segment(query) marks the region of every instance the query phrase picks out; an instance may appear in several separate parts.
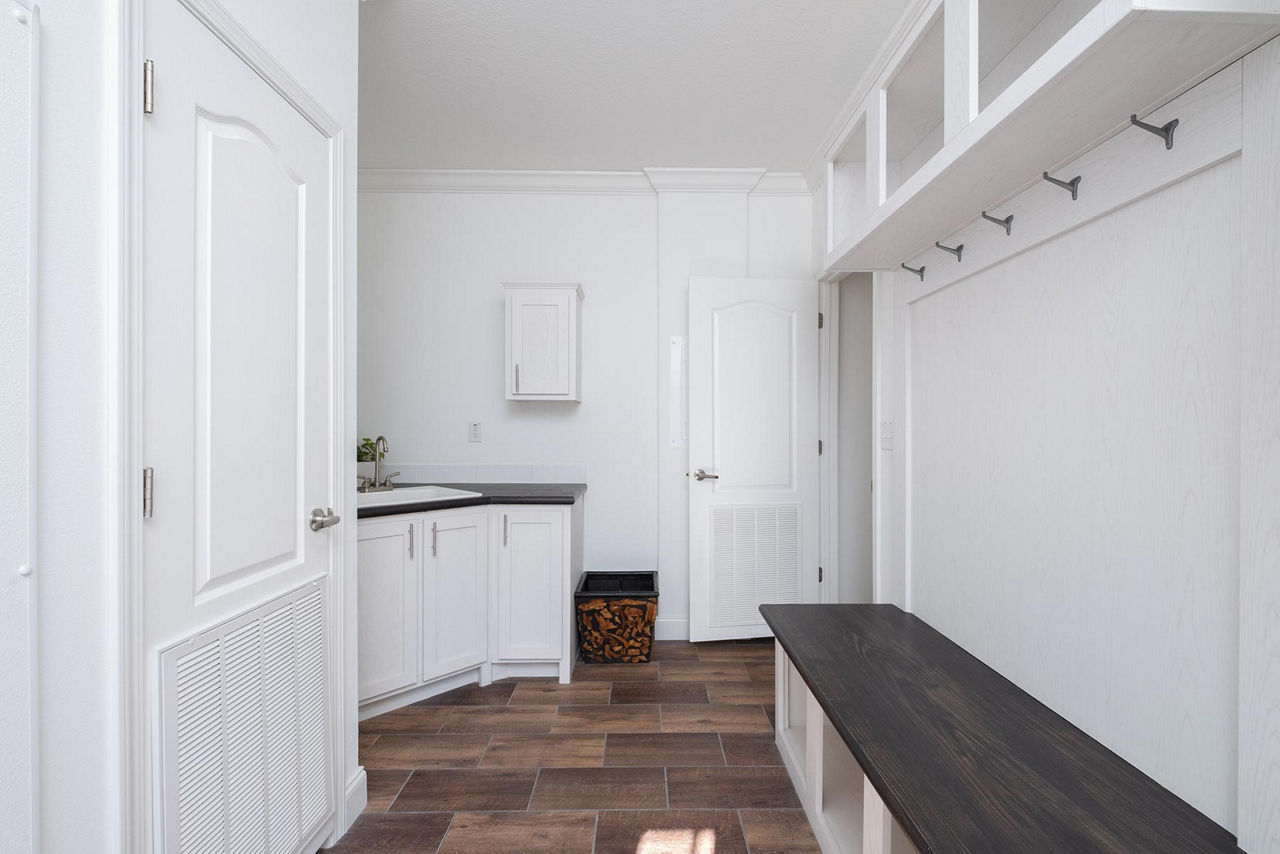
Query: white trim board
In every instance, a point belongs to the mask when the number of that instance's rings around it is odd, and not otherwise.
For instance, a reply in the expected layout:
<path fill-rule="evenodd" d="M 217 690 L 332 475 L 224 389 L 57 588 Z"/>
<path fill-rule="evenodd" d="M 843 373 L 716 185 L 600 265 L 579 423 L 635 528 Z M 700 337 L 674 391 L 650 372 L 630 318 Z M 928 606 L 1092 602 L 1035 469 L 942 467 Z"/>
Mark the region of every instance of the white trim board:
<path fill-rule="evenodd" d="M 810 192 L 803 176 L 798 173 L 770 173 L 763 169 L 715 169 L 649 168 L 638 172 L 584 171 L 406 169 L 365 168 L 359 171 L 359 191 L 363 193 L 454 193 L 604 195 L 651 195 L 658 192 L 726 192 L 776 196 L 809 196 Z"/>

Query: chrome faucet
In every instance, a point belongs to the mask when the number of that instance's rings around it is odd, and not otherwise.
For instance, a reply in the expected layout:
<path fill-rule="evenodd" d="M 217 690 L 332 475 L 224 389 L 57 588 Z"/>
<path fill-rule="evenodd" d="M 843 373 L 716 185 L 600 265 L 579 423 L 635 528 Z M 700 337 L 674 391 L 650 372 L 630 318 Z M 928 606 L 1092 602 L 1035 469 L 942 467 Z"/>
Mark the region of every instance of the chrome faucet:
<path fill-rule="evenodd" d="M 384 436 L 378 436 L 374 444 L 374 461 L 375 467 L 373 479 L 366 476 L 359 476 L 360 483 L 357 492 L 372 492 L 389 491 L 395 488 L 391 478 L 399 476 L 401 472 L 394 472 L 381 476 L 381 458 L 383 454 L 389 451 L 389 446 Z"/>
<path fill-rule="evenodd" d="M 389 452 L 389 446 L 385 437 L 380 435 L 375 439 L 374 452 L 374 461 L 375 465 L 374 476 L 374 488 L 382 485 L 380 474 L 380 462 L 384 453 Z"/>

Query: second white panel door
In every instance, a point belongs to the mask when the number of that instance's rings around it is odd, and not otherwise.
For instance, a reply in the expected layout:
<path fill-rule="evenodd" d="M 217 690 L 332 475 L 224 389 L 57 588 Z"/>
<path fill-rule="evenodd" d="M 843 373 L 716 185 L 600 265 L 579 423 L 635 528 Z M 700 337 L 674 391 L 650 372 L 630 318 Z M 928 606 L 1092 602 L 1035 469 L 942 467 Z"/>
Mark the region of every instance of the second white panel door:
<path fill-rule="evenodd" d="M 488 568 L 487 509 L 432 513 L 424 518 L 424 536 L 423 679 L 428 680 L 484 663 L 488 660 Z"/>
<path fill-rule="evenodd" d="M 693 641 L 769 636 L 758 608 L 763 603 L 818 602 L 818 522 L 819 498 L 818 439 L 818 288 L 813 281 L 695 278 L 690 279 L 690 634 Z"/>

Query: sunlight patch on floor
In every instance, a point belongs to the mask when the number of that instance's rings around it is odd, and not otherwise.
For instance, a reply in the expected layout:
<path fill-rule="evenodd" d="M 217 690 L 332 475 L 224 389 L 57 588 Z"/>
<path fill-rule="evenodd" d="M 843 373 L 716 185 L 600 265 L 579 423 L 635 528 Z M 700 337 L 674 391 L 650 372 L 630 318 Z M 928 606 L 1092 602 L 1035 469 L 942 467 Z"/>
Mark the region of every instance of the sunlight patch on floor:
<path fill-rule="evenodd" d="M 642 836 L 636 849 L 636 854 L 715 854 L 715 831 L 711 829 L 682 829 L 666 828 L 646 831 Z"/>

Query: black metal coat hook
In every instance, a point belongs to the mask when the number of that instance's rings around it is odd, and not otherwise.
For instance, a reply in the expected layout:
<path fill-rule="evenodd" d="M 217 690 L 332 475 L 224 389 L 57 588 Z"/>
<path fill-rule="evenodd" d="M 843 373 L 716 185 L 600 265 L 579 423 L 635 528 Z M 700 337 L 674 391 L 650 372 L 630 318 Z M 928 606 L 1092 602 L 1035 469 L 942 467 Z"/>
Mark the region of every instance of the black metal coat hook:
<path fill-rule="evenodd" d="M 955 247 L 949 247 L 944 245 L 939 242 L 935 242 L 935 246 L 939 249 L 954 255 L 959 263 L 962 259 L 962 256 L 964 248 L 964 244 L 959 244 Z"/>
<path fill-rule="evenodd" d="M 1078 200 L 1078 191 L 1082 178 L 1078 176 L 1069 181 L 1063 181 L 1052 177 L 1047 171 L 1043 173 L 1043 179 L 1048 182 L 1071 192 L 1073 201 Z"/>
<path fill-rule="evenodd" d="M 904 263 L 900 266 L 905 270 L 917 275 L 922 283 L 924 280 L 926 267 L 923 265 L 918 269 L 910 267 Z"/>
<path fill-rule="evenodd" d="M 990 215 L 984 210 L 981 214 L 982 218 L 988 221 L 998 225 L 1004 228 L 1007 235 L 1011 235 L 1011 227 L 1014 219 L 1014 215 L 1010 214 L 1006 218 L 1002 219 L 997 218 Z"/>
<path fill-rule="evenodd" d="M 1159 136 L 1165 140 L 1165 146 L 1167 150 L 1172 150 L 1174 142 L 1174 132 L 1180 123 L 1178 119 L 1174 119 L 1166 124 L 1162 128 L 1139 120 L 1135 113 L 1131 117 L 1131 124 L 1155 135 Z"/>

